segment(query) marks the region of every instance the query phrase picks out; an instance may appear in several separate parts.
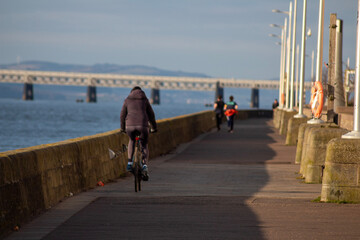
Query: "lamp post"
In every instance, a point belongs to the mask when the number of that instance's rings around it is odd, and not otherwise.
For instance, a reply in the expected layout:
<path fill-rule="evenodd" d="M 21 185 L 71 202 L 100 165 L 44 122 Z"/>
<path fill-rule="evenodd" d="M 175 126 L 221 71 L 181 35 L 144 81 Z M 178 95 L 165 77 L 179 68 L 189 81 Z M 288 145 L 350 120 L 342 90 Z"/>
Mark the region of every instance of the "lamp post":
<path fill-rule="evenodd" d="M 288 49 L 287 54 L 286 73 L 287 71 L 286 82 L 286 109 L 289 109 L 290 103 L 289 93 L 290 75 L 290 55 L 291 49 L 290 45 L 291 35 L 291 30 L 292 12 L 292 2 L 290 2 L 289 11 L 289 25 L 288 29 L 287 48 Z"/>
<path fill-rule="evenodd" d="M 283 60 L 283 44 L 284 30 L 282 29 L 282 34 L 281 36 L 273 34 L 269 34 L 270 37 L 274 37 L 279 38 L 281 39 L 281 43 L 278 45 L 281 45 L 280 62 L 280 71 L 279 88 L 279 101 L 280 101 L 282 90 L 281 86 L 283 77 L 283 68 L 282 64 Z M 281 26 L 274 24 L 269 25 L 272 26 L 277 26 L 282 28 L 282 26 Z M 278 44 L 278 42 L 275 43 Z"/>
<path fill-rule="evenodd" d="M 324 0 L 319 0 L 319 15 L 318 32 L 317 51 L 316 71 L 316 79 L 317 83 L 322 81 L 322 69 L 323 49 L 323 40 L 324 20 Z M 317 124 L 325 122 L 320 119 L 313 118 L 306 123 L 313 124 Z"/>
<path fill-rule="evenodd" d="M 290 2 L 289 7 L 289 12 L 279 10 L 275 9 L 271 11 L 277 13 L 283 13 L 289 15 L 289 19 L 288 36 L 286 40 L 287 49 L 286 52 L 286 93 L 285 91 L 286 98 L 286 109 L 289 109 L 289 86 L 290 68 L 290 56 L 291 48 L 290 50 L 291 31 L 292 12 L 292 2 Z M 284 75 L 284 79 L 285 81 L 285 77 Z"/>
<path fill-rule="evenodd" d="M 295 68 L 295 52 L 296 40 L 296 36 L 297 10 L 297 0 L 294 0 L 293 19 L 293 28 L 292 45 L 292 49 L 291 68 L 291 79 L 290 88 L 291 86 L 290 95 L 290 103 L 289 107 L 287 111 L 291 112 L 296 111 L 293 109 L 294 105 L 294 86 Z"/>
<path fill-rule="evenodd" d="M 312 58 L 311 73 L 311 81 L 313 84 L 314 80 L 314 49 L 312 52 L 311 58 Z"/>
<path fill-rule="evenodd" d="M 287 18 L 285 18 L 284 22 L 284 26 L 283 26 L 276 24 L 270 24 L 270 27 L 275 27 L 280 28 L 282 29 L 281 40 L 281 52 L 280 67 L 280 71 L 279 90 L 279 107 L 280 109 L 284 108 L 282 100 L 282 95 L 284 92 L 284 88 L 285 68 L 286 48 L 286 38 L 287 22 Z M 275 37 L 279 37 L 279 36 L 272 34 L 270 34 L 270 36 Z"/>
<path fill-rule="evenodd" d="M 305 116 L 303 112 L 303 108 L 304 102 L 303 104 L 304 96 L 304 85 L 305 65 L 305 61 L 306 33 L 306 18 L 307 4 L 307 0 L 304 0 L 303 5 L 303 15 L 302 30 L 302 34 L 301 53 L 301 60 L 300 79 L 300 83 L 299 102 L 299 109 L 298 114 L 295 115 L 294 118 L 306 118 L 306 114 Z M 311 35 L 311 34 L 312 33 L 308 34 Z"/>
<path fill-rule="evenodd" d="M 357 31 L 356 50 L 356 54 L 355 75 L 355 79 L 354 100 L 354 114 L 353 131 L 350 132 L 344 135 L 342 135 L 342 138 L 355 139 L 360 139 L 360 71 L 360 29 L 359 22 L 360 4 L 360 0 L 358 0 L 358 5 L 357 26 Z"/>
<path fill-rule="evenodd" d="M 296 88 L 295 93 L 296 93 L 295 96 L 295 106 L 298 106 L 298 102 L 299 82 L 298 80 L 299 76 L 299 50 L 300 52 L 299 44 L 297 44 L 296 51 L 296 79 L 295 90 Z"/>

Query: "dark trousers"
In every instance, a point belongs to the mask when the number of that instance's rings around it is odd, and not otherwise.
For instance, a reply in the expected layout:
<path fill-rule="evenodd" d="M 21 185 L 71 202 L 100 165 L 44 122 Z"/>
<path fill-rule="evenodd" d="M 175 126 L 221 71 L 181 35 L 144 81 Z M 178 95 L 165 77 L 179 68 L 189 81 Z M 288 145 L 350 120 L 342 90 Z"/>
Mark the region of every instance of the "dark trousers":
<path fill-rule="evenodd" d="M 135 143 L 136 142 L 135 138 L 138 134 L 139 136 L 141 141 L 140 142 L 140 146 L 143 158 L 142 161 L 143 164 L 147 164 L 149 155 L 148 146 L 149 127 L 137 126 L 127 126 L 126 129 L 127 135 L 129 136 L 128 153 L 128 161 L 132 161 L 133 155 L 134 155 Z"/>
<path fill-rule="evenodd" d="M 221 113 L 217 113 L 216 115 L 216 119 L 217 129 L 220 130 L 220 126 L 222 122 L 223 114 Z"/>
<path fill-rule="evenodd" d="M 233 130 L 234 120 L 235 115 L 231 116 L 227 116 L 228 127 L 229 127 L 231 131 Z"/>

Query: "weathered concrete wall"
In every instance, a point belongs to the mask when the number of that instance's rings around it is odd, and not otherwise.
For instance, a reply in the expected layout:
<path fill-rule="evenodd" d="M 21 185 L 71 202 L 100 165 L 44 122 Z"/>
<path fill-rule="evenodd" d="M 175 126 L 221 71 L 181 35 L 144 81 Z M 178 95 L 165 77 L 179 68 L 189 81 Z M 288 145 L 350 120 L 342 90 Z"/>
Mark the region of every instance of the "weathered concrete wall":
<path fill-rule="evenodd" d="M 326 125 L 319 128 L 314 128 L 310 129 L 308 139 L 309 143 L 307 147 L 306 155 L 303 160 L 304 162 L 305 170 L 304 174 L 306 183 L 322 183 L 323 170 L 325 163 L 326 152 L 327 146 L 330 140 L 336 138 L 341 138 L 342 135 L 348 132 L 348 131 L 339 127 L 335 125 Z"/>
<path fill-rule="evenodd" d="M 278 126 L 279 132 L 280 134 L 281 127 L 283 124 L 284 117 L 285 111 L 284 109 L 279 109 L 278 112 Z"/>
<path fill-rule="evenodd" d="M 278 108 L 275 108 L 273 111 L 273 123 L 274 127 L 278 129 L 280 126 L 280 114 L 282 110 Z"/>
<path fill-rule="evenodd" d="M 321 198 L 322 201 L 340 201 L 360 203 L 360 139 L 333 139 L 328 143 L 322 187 Z"/>
<path fill-rule="evenodd" d="M 293 116 L 298 113 L 294 111 L 295 112 L 288 112 L 283 110 L 282 112 L 283 112 L 281 116 L 280 124 L 280 128 L 279 131 L 280 135 L 285 135 L 286 137 L 288 127 L 288 123 L 289 119 L 293 117 Z"/>
<path fill-rule="evenodd" d="M 13 151 L 4 152 L 0 154 L 0 235 L 4 231 L 22 223 L 26 222 L 43 211 L 58 203 L 59 201 L 68 196 L 96 186 L 99 180 L 106 182 L 111 179 L 117 178 L 125 172 L 126 157 L 113 159 L 109 158 L 108 148 L 118 150 L 127 141 L 127 137 L 121 134 L 117 131 L 113 131 L 107 133 L 65 141 L 53 144 L 42 145 Z"/>
<path fill-rule="evenodd" d="M 318 128 L 322 126 L 326 126 L 330 124 L 329 123 L 317 124 L 313 124 L 303 123 L 299 125 L 298 137 L 296 147 L 295 165 L 296 164 L 303 164 L 303 159 L 306 154 L 307 147 L 308 143 L 308 134 L 310 129 L 313 128 Z M 300 168 L 300 173 L 303 173 L 303 166 L 301 165 Z"/>
<path fill-rule="evenodd" d="M 307 105 L 303 110 L 303 114 L 309 117 L 310 118 L 312 118 L 312 114 L 311 109 L 309 105 Z M 327 120 L 327 115 L 326 117 L 327 111 L 327 106 L 324 106 L 322 111 L 322 115 L 321 115 L 320 119 L 326 122 Z"/>
<path fill-rule="evenodd" d="M 339 113 L 338 118 L 338 123 L 340 127 L 346 129 L 350 131 L 353 130 L 353 123 L 354 117 L 353 113 Z"/>
<path fill-rule="evenodd" d="M 304 140 L 304 136 L 306 127 L 308 124 L 306 123 L 302 123 L 304 124 L 300 124 L 298 132 L 297 145 L 296 151 L 295 164 L 300 164 L 301 162 L 302 152 Z"/>
<path fill-rule="evenodd" d="M 310 119 L 308 118 L 297 118 L 291 117 L 288 122 L 287 132 L 286 136 L 286 140 L 285 144 L 289 146 L 293 146 L 297 145 L 298 134 L 300 125 L 303 123 L 305 123 Z"/>
<path fill-rule="evenodd" d="M 296 149 L 300 151 L 301 151 L 300 160 L 300 166 L 299 173 L 303 175 L 305 178 L 306 169 L 305 158 L 307 153 L 309 142 L 309 134 L 312 128 L 319 128 L 324 125 L 327 125 L 325 124 L 307 124 L 307 122 L 302 130 L 304 131 L 302 140 L 302 144 L 299 144 L 300 138 L 298 140 L 298 146 L 296 147 L 301 147 L 301 149 Z M 300 136 L 300 131 L 299 134 Z"/>

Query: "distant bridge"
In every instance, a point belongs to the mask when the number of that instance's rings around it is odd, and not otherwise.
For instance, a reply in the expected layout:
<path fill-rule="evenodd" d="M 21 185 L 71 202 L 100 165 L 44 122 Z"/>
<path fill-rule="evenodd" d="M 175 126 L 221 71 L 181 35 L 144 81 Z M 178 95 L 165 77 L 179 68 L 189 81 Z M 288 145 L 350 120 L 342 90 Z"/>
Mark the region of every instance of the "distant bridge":
<path fill-rule="evenodd" d="M 14 70 L 0 70 L 0 82 L 17 83 L 25 83 L 23 99 L 28 100 L 33 99 L 33 84 L 63 85 L 84 86 L 88 86 L 87 102 L 96 102 L 96 87 L 106 87 L 131 88 L 135 86 L 139 86 L 143 88 L 152 88 L 152 94 L 151 99 L 154 104 L 159 104 L 159 89 L 211 91 L 215 91 L 216 95 L 220 94 L 223 95 L 223 88 L 248 88 L 253 89 L 252 94 L 252 98 L 253 106 L 258 106 L 258 89 L 279 89 L 279 80 L 252 80 L 236 79 L 214 78 L 177 77 L 163 76 L 124 75 L 114 74 L 77 73 L 59 72 L 32 71 Z M 310 82 L 305 82 L 305 88 L 310 90 Z"/>

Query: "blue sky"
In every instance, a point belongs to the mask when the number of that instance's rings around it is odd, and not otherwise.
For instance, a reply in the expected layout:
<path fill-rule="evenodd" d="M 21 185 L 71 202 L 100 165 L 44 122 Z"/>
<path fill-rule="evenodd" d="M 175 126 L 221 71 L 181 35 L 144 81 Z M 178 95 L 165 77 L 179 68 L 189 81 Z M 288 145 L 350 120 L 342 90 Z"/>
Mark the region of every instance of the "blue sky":
<path fill-rule="evenodd" d="M 178 70 L 203 73 L 215 77 L 247 79 L 273 79 L 279 77 L 280 47 L 274 43 L 277 39 L 267 36 L 271 33 L 280 34 L 280 29 L 268 27 L 270 23 L 283 24 L 286 15 L 271 12 L 272 8 L 288 11 L 289 0 L 135 0 L 63 0 L 59 1 L 39 0 L 0 0 L 0 63 L 15 63 L 18 58 L 22 60 L 40 60 L 71 64 L 84 64 L 111 63 L 123 65 L 140 64 L 170 70 Z M 350 56 L 350 66 L 354 68 L 356 32 L 357 0 L 325 0 L 324 61 L 328 59 L 329 13 L 337 13 L 338 17 L 344 20 L 344 39 L 343 60 Z M 319 0 L 308 0 L 308 9 L 307 26 L 312 29 L 312 36 L 308 39 L 306 53 L 310 55 L 312 50 L 316 51 Z M 298 0 L 298 8 L 297 43 L 300 44 L 303 0 Z M 310 77 L 310 58 L 307 58 L 306 71 L 306 79 Z"/>

